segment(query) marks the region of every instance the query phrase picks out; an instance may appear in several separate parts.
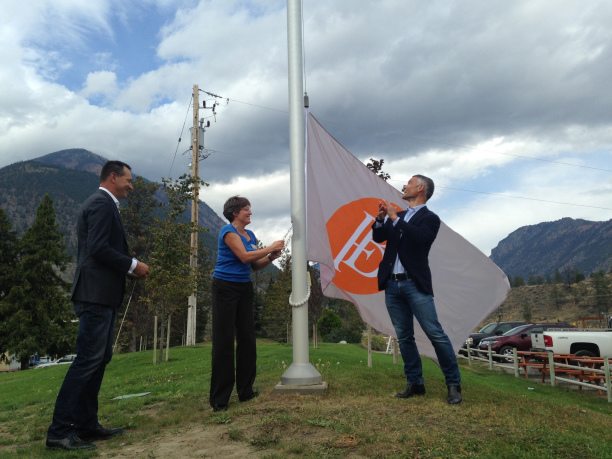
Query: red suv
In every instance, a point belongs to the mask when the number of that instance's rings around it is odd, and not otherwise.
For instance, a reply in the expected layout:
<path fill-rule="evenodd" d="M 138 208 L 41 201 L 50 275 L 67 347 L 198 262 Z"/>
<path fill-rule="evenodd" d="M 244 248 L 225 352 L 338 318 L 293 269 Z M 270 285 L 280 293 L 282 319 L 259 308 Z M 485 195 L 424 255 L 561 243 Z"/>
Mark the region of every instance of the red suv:
<path fill-rule="evenodd" d="M 495 336 L 484 338 L 479 342 L 479 350 L 487 350 L 490 343 L 492 352 L 506 356 L 502 360 L 509 362 L 513 362 L 513 349 L 515 348 L 519 351 L 529 351 L 531 348 L 531 333 L 544 331 L 549 329 L 558 328 L 573 328 L 573 326 L 567 323 L 560 322 L 556 323 L 543 323 L 519 325 L 500 336 Z"/>

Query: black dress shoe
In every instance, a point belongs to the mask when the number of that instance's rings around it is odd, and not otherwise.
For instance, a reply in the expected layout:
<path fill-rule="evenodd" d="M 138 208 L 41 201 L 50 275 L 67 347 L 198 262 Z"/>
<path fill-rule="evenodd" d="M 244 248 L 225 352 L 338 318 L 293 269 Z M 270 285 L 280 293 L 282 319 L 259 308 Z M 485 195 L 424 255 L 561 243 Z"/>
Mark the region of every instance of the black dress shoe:
<path fill-rule="evenodd" d="M 450 404 L 457 404 L 461 403 L 462 399 L 461 392 L 461 387 L 458 385 L 449 385 L 448 388 L 448 393 L 447 402 Z"/>
<path fill-rule="evenodd" d="M 228 411 L 228 405 L 218 405 L 216 404 L 212 406 L 214 412 Z"/>
<path fill-rule="evenodd" d="M 124 433 L 124 429 L 120 428 L 106 428 L 100 425 L 99 424 L 96 428 L 88 430 L 83 430 L 78 432 L 78 434 L 82 439 L 90 441 L 103 440 L 109 439 L 115 436 L 120 435 Z"/>
<path fill-rule="evenodd" d="M 77 434 L 71 433 L 67 437 L 59 439 L 47 438 L 46 441 L 46 447 L 53 449 L 76 450 L 95 449 L 96 445 L 83 440 L 76 435 Z"/>
<path fill-rule="evenodd" d="M 241 402 L 245 402 L 253 399 L 257 397 L 258 397 L 259 393 L 258 391 L 252 391 L 250 395 L 246 397 L 239 398 L 240 403 Z"/>
<path fill-rule="evenodd" d="M 426 393 L 425 386 L 421 384 L 411 384 L 413 385 L 408 384 L 405 390 L 401 392 L 396 393 L 395 397 L 400 398 L 409 398 L 417 395 L 421 396 Z"/>

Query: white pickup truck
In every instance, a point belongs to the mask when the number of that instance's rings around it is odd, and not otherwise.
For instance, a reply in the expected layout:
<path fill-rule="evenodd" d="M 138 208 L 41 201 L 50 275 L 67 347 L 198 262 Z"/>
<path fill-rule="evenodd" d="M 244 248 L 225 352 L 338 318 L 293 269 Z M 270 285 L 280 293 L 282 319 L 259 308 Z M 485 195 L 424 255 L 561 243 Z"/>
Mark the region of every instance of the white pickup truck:
<path fill-rule="evenodd" d="M 579 356 L 605 356 L 612 357 L 612 329 L 555 329 L 531 334 L 532 350 L 543 351 L 541 350 L 551 351 L 555 354 L 573 354 Z"/>

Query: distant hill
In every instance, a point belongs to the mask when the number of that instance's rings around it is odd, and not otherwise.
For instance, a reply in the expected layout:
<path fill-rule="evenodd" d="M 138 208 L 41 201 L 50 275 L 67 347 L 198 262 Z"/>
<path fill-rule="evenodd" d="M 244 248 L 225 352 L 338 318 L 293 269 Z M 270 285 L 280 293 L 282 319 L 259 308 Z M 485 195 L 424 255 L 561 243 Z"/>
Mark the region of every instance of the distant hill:
<path fill-rule="evenodd" d="M 36 210 L 45 194 L 49 194 L 53 200 L 60 229 L 66 236 L 67 249 L 71 255 L 76 255 L 76 240 L 75 223 L 80 205 L 99 185 L 99 173 L 106 159 L 85 149 L 68 149 L 48 154 L 33 160 L 13 164 L 0 169 L 0 205 L 5 211 L 19 234 L 23 233 L 33 222 Z M 216 249 L 216 236 L 219 230 L 225 223 L 207 204 L 200 201 L 199 224 L 210 231 L 202 233 L 202 242 L 214 253 Z M 161 191 L 157 197 L 162 201 L 166 199 Z M 185 218 L 189 219 L 190 212 L 186 209 Z"/>
<path fill-rule="evenodd" d="M 481 325 L 496 321 L 507 321 L 522 320 L 530 322 L 568 322 L 580 327 L 607 328 L 607 319 L 612 313 L 612 303 L 610 293 L 612 289 L 612 274 L 605 275 L 607 290 L 599 293 L 608 299 L 606 304 L 597 305 L 597 293 L 592 277 L 578 282 L 570 284 L 564 283 L 552 283 L 536 285 L 528 285 L 512 288 L 503 304 L 480 323 Z"/>
<path fill-rule="evenodd" d="M 565 218 L 552 222 L 546 222 L 519 228 L 506 237 L 492 250 L 490 258 L 508 275 L 513 277 L 520 276 L 526 279 L 531 276 L 546 276 L 555 273 L 555 271 L 574 270 L 587 275 L 601 270 L 608 273 L 612 267 L 612 220 L 598 222 L 579 219 Z"/>

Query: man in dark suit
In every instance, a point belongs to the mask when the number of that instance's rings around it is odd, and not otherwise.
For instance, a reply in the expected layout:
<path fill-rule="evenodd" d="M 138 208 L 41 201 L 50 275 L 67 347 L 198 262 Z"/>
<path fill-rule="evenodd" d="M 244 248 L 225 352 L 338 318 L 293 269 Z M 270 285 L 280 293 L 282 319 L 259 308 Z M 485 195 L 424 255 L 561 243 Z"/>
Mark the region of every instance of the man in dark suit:
<path fill-rule="evenodd" d="M 396 394 L 397 398 L 407 398 L 425 394 L 425 388 L 420 357 L 414 337 L 414 317 L 418 322 L 433 345 L 448 388 L 448 404 L 457 404 L 462 401 L 460 382 L 460 375 L 454 350 L 449 339 L 438 320 L 433 297 L 433 290 L 428 255 L 440 227 L 440 219 L 436 214 L 427 209 L 426 203 L 433 194 L 434 184 L 430 178 L 420 175 L 414 175 L 404 187 L 402 198 L 409 203 L 408 210 L 399 212 L 387 201 L 379 202 L 379 211 L 373 226 L 373 240 L 379 243 L 386 242 L 385 251 L 378 272 L 378 288 L 385 291 L 385 303 L 396 332 L 401 353 L 404 363 L 404 370 L 407 380 L 407 386 L 405 390 Z"/>
<path fill-rule="evenodd" d="M 47 431 L 46 447 L 71 450 L 96 448 L 92 441 L 106 439 L 124 432 L 119 428 L 105 428 L 98 421 L 98 395 L 106 366 L 111 359 L 114 324 L 117 310 L 123 301 L 126 274 L 142 279 L 149 274 L 149 266 L 129 255 L 128 247 L 118 208 L 120 198 L 126 198 L 129 192 L 133 190 L 131 167 L 121 161 L 109 161 L 102 167 L 99 189 L 86 200 L 80 211 L 77 224 L 78 247 L 77 264 L 71 297 L 79 323 L 77 342 L 77 356 L 69 368 L 57 398 L 52 423 Z"/>

